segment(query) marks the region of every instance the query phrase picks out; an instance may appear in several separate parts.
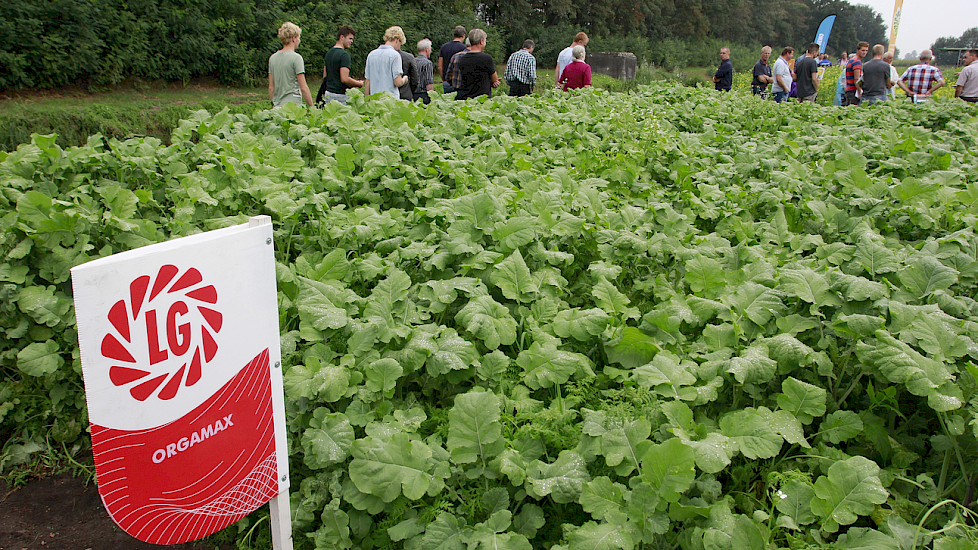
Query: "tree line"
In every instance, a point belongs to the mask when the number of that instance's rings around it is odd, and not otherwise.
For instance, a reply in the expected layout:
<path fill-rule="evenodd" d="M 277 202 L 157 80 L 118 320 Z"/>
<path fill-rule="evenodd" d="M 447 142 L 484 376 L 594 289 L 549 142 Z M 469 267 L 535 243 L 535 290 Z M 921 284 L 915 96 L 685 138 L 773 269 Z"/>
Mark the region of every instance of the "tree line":
<path fill-rule="evenodd" d="M 720 45 L 758 46 L 762 44 L 802 46 L 811 40 L 823 16 L 833 13 L 839 15 L 827 50 L 832 54 L 851 49 L 858 40 L 884 43 L 885 29 L 881 17 L 865 5 L 853 5 L 844 0 L 790 0 L 774 3 L 758 0 L 595 0 L 584 2 L 562 0 L 260 0 L 7 0 L 0 24 L 0 89 L 56 88 L 75 83 L 97 88 L 119 83 L 127 77 L 181 81 L 211 75 L 229 84 L 258 83 L 267 77 L 267 57 L 280 47 L 274 32 L 287 19 L 303 28 L 301 52 L 311 76 L 321 72 L 323 54 L 334 44 L 336 29 L 342 24 L 350 24 L 358 31 L 352 52 L 355 73 L 362 69 L 367 53 L 381 43 L 384 28 L 400 24 L 411 46 L 426 36 L 437 46 L 450 39 L 453 26 L 484 27 L 489 34 L 488 51 L 500 63 L 528 37 L 538 44 L 536 55 L 541 66 L 549 67 L 576 32 L 583 30 L 591 36 L 590 51 L 631 51 L 644 61 L 671 68 L 714 64 Z"/>

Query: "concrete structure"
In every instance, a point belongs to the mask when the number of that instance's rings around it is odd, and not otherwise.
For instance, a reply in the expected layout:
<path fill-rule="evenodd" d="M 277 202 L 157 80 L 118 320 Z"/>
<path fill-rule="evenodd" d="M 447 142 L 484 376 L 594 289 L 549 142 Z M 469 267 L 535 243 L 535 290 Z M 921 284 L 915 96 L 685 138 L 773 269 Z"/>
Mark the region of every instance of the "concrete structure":
<path fill-rule="evenodd" d="M 588 52 L 586 56 L 586 61 L 591 67 L 593 73 L 601 74 L 611 76 L 615 78 L 627 80 L 635 78 L 637 65 L 637 58 L 633 53 L 621 52 Z"/>

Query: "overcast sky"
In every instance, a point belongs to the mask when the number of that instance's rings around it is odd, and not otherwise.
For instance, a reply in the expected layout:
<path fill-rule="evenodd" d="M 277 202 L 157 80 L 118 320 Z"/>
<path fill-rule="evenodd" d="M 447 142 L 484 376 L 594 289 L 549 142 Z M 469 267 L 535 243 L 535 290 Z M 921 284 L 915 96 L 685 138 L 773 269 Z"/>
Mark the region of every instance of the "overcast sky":
<path fill-rule="evenodd" d="M 904 0 L 903 11 L 896 41 L 896 45 L 900 50 L 902 58 L 909 51 L 927 49 L 937 38 L 947 36 L 959 37 L 967 29 L 978 26 L 978 3 L 973 0 Z M 869 6 L 880 14 L 886 27 L 886 36 L 888 39 L 892 21 L 894 0 L 852 0 L 852 4 L 864 4 Z"/>

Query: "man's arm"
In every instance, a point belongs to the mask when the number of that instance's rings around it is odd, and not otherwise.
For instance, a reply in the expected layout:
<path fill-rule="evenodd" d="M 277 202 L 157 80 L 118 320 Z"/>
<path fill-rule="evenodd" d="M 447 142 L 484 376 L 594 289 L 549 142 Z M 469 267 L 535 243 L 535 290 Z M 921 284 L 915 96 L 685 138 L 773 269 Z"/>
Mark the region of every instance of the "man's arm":
<path fill-rule="evenodd" d="M 955 93 L 954 97 L 957 98 L 961 97 L 961 94 L 963 90 L 963 85 L 956 85 L 955 88 Z"/>
<path fill-rule="evenodd" d="M 273 102 L 274 94 L 274 84 L 273 77 L 271 73 L 269 73 L 268 76 L 268 84 L 269 100 Z"/>
<path fill-rule="evenodd" d="M 444 58 L 440 55 L 439 54 L 438 61 L 438 72 L 439 76 L 443 76 L 445 74 L 444 71 Z"/>
<path fill-rule="evenodd" d="M 408 78 L 407 76 L 402 74 L 395 77 L 394 78 L 394 83 L 395 87 L 399 87 L 403 86 L 407 81 L 408 83 Z"/>
<path fill-rule="evenodd" d="M 938 89 L 945 85 L 946 81 L 942 78 L 938 79 L 936 85 L 932 86 L 927 92 L 928 95 L 932 94 Z"/>
<path fill-rule="evenodd" d="M 313 107 L 314 105 L 313 99 L 305 79 L 305 73 L 301 73 L 297 75 L 297 80 L 300 88 L 301 94 L 303 99 L 309 107 Z"/>
<path fill-rule="evenodd" d="M 363 87 L 364 91 L 364 95 L 367 96 L 371 95 L 370 88 L 370 80 L 366 78 L 365 78 L 363 82 L 364 82 L 364 86 Z"/>
<path fill-rule="evenodd" d="M 811 74 L 814 87 L 817 91 L 820 83 L 817 70 L 815 71 L 811 73 Z M 817 65 L 816 64 L 816 69 L 817 69 Z"/>
<path fill-rule="evenodd" d="M 340 67 L 340 81 L 349 87 L 356 87 L 358 88 L 363 87 L 364 83 L 360 81 L 354 79 L 349 76 L 350 69 L 346 67 Z"/>
<path fill-rule="evenodd" d="M 911 96 L 914 95 L 913 93 L 905 83 L 905 82 L 901 77 L 901 79 L 897 81 L 897 84 L 905 93 L 906 94 Z"/>
<path fill-rule="evenodd" d="M 862 69 L 854 67 L 853 70 L 853 80 L 856 86 L 860 90 L 862 90 L 862 85 L 861 87 L 860 81 L 862 77 Z"/>

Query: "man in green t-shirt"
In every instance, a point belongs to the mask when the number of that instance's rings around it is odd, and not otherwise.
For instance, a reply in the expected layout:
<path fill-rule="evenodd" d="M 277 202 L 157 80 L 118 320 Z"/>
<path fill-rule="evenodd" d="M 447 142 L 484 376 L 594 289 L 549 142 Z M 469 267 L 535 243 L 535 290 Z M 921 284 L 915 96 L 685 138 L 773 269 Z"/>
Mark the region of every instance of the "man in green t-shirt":
<path fill-rule="evenodd" d="M 282 24 L 278 32 L 278 36 L 283 45 L 282 49 L 275 53 L 269 58 L 268 67 L 269 85 L 268 83 L 269 97 L 276 109 L 286 103 L 306 104 L 313 107 L 313 100 L 305 80 L 304 59 L 295 51 L 300 42 L 301 29 L 290 21 Z"/>
<path fill-rule="evenodd" d="M 352 27 L 348 25 L 344 25 L 339 28 L 335 45 L 326 54 L 323 76 L 324 80 L 320 87 L 316 100 L 318 106 L 334 100 L 346 104 L 348 97 L 345 92 L 350 88 L 363 88 L 363 81 L 354 79 L 349 75 L 352 63 L 351 55 L 347 50 L 353 43 L 355 33 Z"/>

